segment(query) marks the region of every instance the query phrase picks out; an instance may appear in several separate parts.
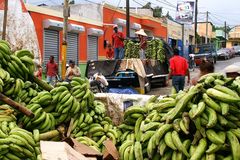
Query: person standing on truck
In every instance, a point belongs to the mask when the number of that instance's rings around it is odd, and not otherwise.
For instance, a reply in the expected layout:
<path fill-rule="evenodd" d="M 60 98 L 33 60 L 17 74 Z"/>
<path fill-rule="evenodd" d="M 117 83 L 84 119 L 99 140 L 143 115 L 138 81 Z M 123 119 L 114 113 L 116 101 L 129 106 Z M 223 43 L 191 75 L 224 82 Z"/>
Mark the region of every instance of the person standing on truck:
<path fill-rule="evenodd" d="M 58 72 L 58 66 L 56 62 L 54 60 L 54 56 L 50 56 L 49 61 L 46 66 L 46 69 L 47 81 L 49 84 L 54 85 L 55 81 L 56 81 L 56 77 Z"/>
<path fill-rule="evenodd" d="M 166 83 L 169 83 L 171 76 L 172 78 L 172 84 L 176 90 L 178 92 L 184 89 L 185 81 L 185 77 L 187 74 L 188 78 L 188 84 L 190 81 L 190 76 L 188 67 L 188 63 L 186 59 L 180 56 L 179 55 L 179 51 L 176 47 L 174 50 L 174 56 L 169 60 L 170 64 L 170 72 L 168 78 L 168 82 Z"/>
<path fill-rule="evenodd" d="M 122 32 L 118 31 L 118 27 L 119 26 L 115 25 L 113 27 L 114 32 L 112 36 L 112 44 L 114 48 L 114 58 L 117 59 L 123 59 L 124 57 L 124 45 L 123 40 L 124 42 L 124 36 Z"/>
<path fill-rule="evenodd" d="M 140 52 L 140 59 L 145 59 L 146 58 L 145 55 L 145 50 L 147 46 L 147 34 L 143 31 L 145 30 L 141 29 L 138 31 L 134 33 L 137 34 L 140 42 L 139 43 L 141 49 Z"/>

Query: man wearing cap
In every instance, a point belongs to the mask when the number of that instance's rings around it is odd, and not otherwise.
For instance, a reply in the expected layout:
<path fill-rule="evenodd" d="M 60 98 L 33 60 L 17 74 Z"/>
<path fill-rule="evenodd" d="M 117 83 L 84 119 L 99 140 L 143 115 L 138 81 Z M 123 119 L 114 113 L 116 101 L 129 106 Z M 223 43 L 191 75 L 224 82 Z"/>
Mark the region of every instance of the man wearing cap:
<path fill-rule="evenodd" d="M 73 77 L 77 76 L 78 78 L 81 74 L 81 73 L 78 67 L 76 66 L 74 61 L 72 60 L 70 60 L 69 63 L 69 67 L 67 69 L 65 77 L 66 77 L 66 81 L 71 81 Z"/>
<path fill-rule="evenodd" d="M 114 48 L 114 58 L 117 59 L 123 59 L 124 57 L 124 45 L 123 40 L 124 42 L 124 37 L 123 33 L 118 31 L 118 26 L 116 25 L 113 26 L 114 32 L 112 36 L 112 44 Z"/>
<path fill-rule="evenodd" d="M 143 31 L 145 30 L 141 29 L 138 31 L 134 33 L 137 34 L 140 42 L 139 43 L 141 49 L 140 52 L 140 59 L 145 59 L 146 58 L 145 55 L 145 50 L 147 46 L 147 34 Z"/>

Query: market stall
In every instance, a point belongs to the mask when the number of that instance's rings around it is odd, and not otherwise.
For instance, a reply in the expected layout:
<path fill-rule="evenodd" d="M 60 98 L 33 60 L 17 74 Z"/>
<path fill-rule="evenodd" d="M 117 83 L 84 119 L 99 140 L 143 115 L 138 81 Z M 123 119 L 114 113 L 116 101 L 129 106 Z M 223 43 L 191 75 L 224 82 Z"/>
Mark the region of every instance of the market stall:
<path fill-rule="evenodd" d="M 72 155 L 77 156 L 76 160 L 83 156 L 86 157 L 85 154 L 74 153 L 78 151 L 76 146 L 82 145 L 89 147 L 102 156 L 109 152 L 110 148 L 115 150 L 115 153 L 119 152 L 120 159 L 169 159 L 174 158 L 195 160 L 196 159 L 227 159 L 240 160 L 240 119 L 239 115 L 240 91 L 240 76 L 234 79 L 226 77 L 219 73 L 211 73 L 200 78 L 197 85 L 178 93 L 173 93 L 165 97 L 134 95 L 95 95 L 91 92 L 89 82 L 87 78 L 74 77 L 70 83 L 66 82 L 61 82 L 53 87 L 33 77 L 33 54 L 29 51 L 23 50 L 19 50 L 13 53 L 8 42 L 4 41 L 0 41 L 0 88 L 0 98 L 1 102 L 0 111 L 0 159 L 10 159 L 14 160 L 27 159 L 42 160 L 42 155 L 46 156 L 46 148 L 42 149 L 45 141 L 65 141 L 69 143 L 72 148 L 62 143 L 62 147 L 58 146 L 57 148 L 68 152 L 62 156 Z M 126 101 L 132 102 L 134 104 L 124 106 Z M 114 106 L 113 102 L 120 104 L 120 106 Z M 74 151 L 66 151 L 74 148 Z M 106 145 L 108 141 L 111 145 Z M 70 143 L 67 139 L 71 139 Z"/>

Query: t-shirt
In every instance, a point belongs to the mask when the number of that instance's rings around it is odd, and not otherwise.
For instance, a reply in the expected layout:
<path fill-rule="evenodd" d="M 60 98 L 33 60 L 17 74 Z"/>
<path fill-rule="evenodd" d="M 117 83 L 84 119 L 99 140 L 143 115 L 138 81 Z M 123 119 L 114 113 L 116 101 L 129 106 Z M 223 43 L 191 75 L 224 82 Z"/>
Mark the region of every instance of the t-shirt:
<path fill-rule="evenodd" d="M 114 33 L 112 36 L 113 41 L 114 39 L 114 48 L 124 47 L 124 44 L 122 40 L 121 39 L 121 38 L 124 39 L 124 36 L 122 32 L 116 32 L 118 33 Z"/>
<path fill-rule="evenodd" d="M 146 49 L 147 45 L 147 37 L 141 37 L 140 40 L 140 48 L 144 50 Z"/>
<path fill-rule="evenodd" d="M 65 75 L 67 79 L 71 80 L 74 76 L 80 76 L 81 74 L 80 70 L 75 64 L 74 68 L 70 67 L 69 66 L 66 72 L 66 75 Z M 70 73 L 72 70 L 73 74 L 71 76 Z"/>
<path fill-rule="evenodd" d="M 180 56 L 175 56 L 171 58 L 170 61 L 170 69 L 172 70 L 172 74 L 173 76 L 176 75 L 180 75 L 185 76 L 187 72 L 188 67 L 188 63 L 186 59 Z"/>
<path fill-rule="evenodd" d="M 53 63 L 48 62 L 47 65 L 47 76 L 52 76 L 50 77 L 54 76 L 58 75 L 57 74 L 58 67 L 56 63 L 55 62 Z"/>
<path fill-rule="evenodd" d="M 113 50 L 108 50 L 106 53 L 106 58 L 109 59 L 113 59 L 114 55 L 114 54 Z"/>

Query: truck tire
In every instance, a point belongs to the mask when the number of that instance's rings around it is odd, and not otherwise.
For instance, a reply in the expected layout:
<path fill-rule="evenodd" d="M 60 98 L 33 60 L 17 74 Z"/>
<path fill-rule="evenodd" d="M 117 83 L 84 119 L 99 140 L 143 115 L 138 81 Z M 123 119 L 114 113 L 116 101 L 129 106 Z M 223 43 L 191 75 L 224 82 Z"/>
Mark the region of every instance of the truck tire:
<path fill-rule="evenodd" d="M 151 91 L 151 81 L 148 77 L 145 83 L 145 93 L 147 93 Z"/>

